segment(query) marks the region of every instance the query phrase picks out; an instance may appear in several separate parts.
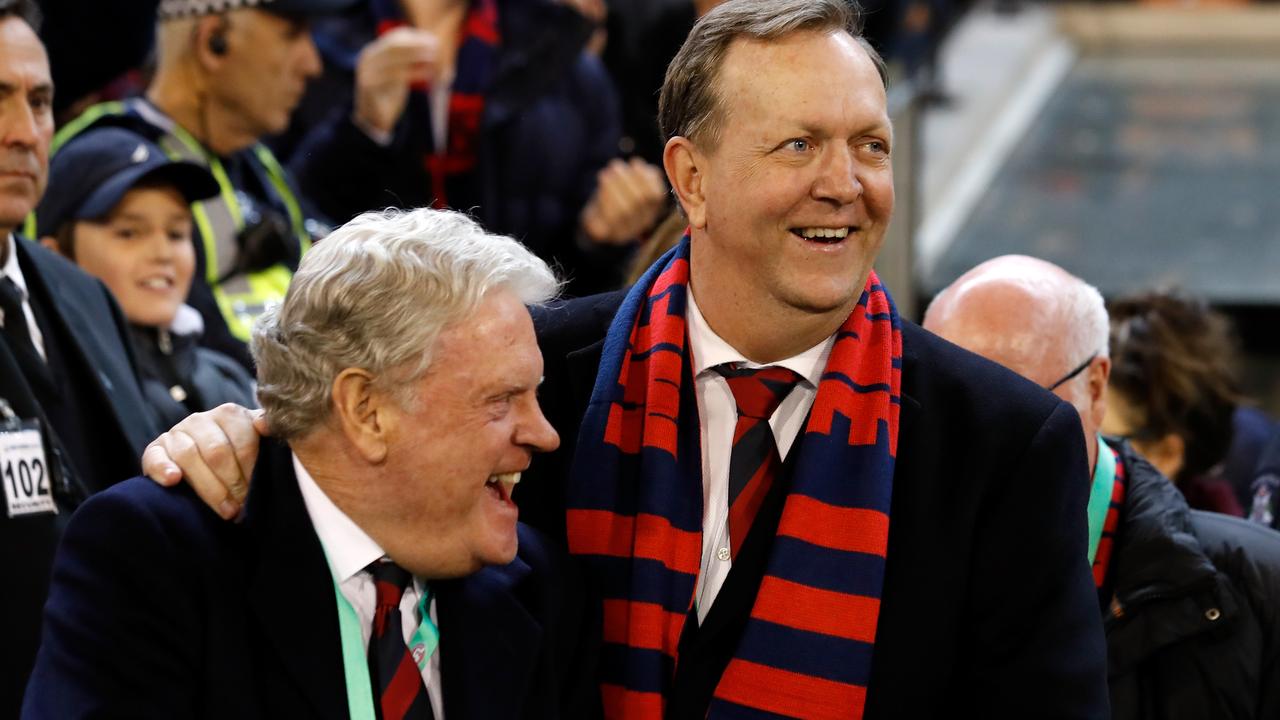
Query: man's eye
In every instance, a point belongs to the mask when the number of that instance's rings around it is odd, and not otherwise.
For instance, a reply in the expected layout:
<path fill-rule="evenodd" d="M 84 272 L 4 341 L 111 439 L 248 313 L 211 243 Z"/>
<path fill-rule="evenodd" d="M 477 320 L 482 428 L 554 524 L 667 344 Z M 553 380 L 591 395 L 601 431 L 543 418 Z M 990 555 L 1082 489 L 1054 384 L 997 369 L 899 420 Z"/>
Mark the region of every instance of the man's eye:
<path fill-rule="evenodd" d="M 865 147 L 873 153 L 879 155 L 888 155 L 889 151 L 888 144 L 881 141 L 876 140 L 865 143 Z"/>
<path fill-rule="evenodd" d="M 116 236 L 122 239 L 129 240 L 136 238 L 139 234 L 138 231 L 132 228 L 118 228 L 116 231 Z"/>
<path fill-rule="evenodd" d="M 802 153 L 807 151 L 811 148 L 811 144 L 806 140 L 797 138 L 787 141 L 786 145 L 787 149 L 797 152 L 801 152 Z"/>

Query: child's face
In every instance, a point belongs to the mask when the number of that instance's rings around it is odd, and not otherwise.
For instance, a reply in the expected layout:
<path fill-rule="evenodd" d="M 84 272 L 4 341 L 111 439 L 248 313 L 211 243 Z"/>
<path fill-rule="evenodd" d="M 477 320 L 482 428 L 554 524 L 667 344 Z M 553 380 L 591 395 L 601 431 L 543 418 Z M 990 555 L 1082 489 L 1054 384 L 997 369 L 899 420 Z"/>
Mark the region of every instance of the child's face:
<path fill-rule="evenodd" d="M 103 221 L 82 221 L 75 224 L 74 249 L 76 262 L 87 272 L 102 280 L 115 296 L 128 320 L 137 325 L 167 327 L 186 298 L 191 282 L 195 263 L 190 210 L 182 195 L 172 187 L 132 189 Z"/>

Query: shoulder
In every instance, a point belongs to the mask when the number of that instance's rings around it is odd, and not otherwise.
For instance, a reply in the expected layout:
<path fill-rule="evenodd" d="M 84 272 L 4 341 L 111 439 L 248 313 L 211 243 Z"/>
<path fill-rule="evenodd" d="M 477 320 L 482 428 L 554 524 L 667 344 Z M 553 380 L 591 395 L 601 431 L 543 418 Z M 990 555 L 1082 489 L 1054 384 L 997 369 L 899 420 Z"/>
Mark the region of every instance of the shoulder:
<path fill-rule="evenodd" d="M 1235 580 L 1243 579 L 1251 583 L 1264 582 L 1268 585 L 1268 596 L 1273 601 L 1280 601 L 1280 533 L 1268 527 L 1239 518 L 1207 511 L 1190 510 L 1191 527 L 1206 554 L 1217 567 Z"/>
<path fill-rule="evenodd" d="M 544 304 L 530 308 L 539 342 L 545 357 L 557 357 L 590 345 L 603 339 L 618 309 L 626 295 L 626 289 Z"/>
<path fill-rule="evenodd" d="M 959 347 L 912 323 L 904 321 L 902 387 L 904 402 L 918 403 L 926 417 L 940 416 L 955 424 L 952 428 L 968 428 L 1032 424 L 1037 427 L 1056 411 L 1075 413 L 1069 406 L 1045 389 L 1006 368 Z"/>
<path fill-rule="evenodd" d="M 163 487 L 145 477 L 134 477 L 93 495 L 74 513 L 68 524 L 68 534 L 104 526 L 114 528 L 109 535 L 126 539 L 141 539 L 146 536 L 163 535 L 182 535 L 199 532 L 202 527 L 220 523 L 216 516 L 196 495 L 186 483 L 170 488 Z"/>

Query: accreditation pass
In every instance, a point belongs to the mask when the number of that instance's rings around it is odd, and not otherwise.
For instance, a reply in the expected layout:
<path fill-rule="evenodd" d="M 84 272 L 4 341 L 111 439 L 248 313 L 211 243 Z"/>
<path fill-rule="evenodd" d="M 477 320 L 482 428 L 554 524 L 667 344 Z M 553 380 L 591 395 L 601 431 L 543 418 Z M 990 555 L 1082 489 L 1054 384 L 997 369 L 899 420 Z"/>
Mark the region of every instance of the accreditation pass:
<path fill-rule="evenodd" d="M 0 424 L 0 482 L 3 486 L 8 517 L 12 518 L 21 516 L 57 512 L 52 491 L 53 484 L 44 449 L 42 433 L 38 421 Z"/>

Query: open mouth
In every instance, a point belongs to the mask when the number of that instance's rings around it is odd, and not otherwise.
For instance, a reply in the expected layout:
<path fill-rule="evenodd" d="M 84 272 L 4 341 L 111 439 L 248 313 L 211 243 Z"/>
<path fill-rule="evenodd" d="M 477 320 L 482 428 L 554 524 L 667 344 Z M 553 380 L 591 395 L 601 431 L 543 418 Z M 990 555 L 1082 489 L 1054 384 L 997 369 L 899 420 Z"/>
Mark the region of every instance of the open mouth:
<path fill-rule="evenodd" d="M 805 227 L 791 228 L 790 232 L 799 238 L 822 244 L 837 244 L 841 242 L 852 232 L 856 232 L 858 228 L 845 226 L 846 227 Z"/>
<path fill-rule="evenodd" d="M 486 483 L 485 487 L 491 492 L 495 494 L 500 501 L 505 502 L 511 502 L 511 495 L 515 485 L 519 483 L 521 474 L 520 472 L 512 472 L 492 475 Z"/>
<path fill-rule="evenodd" d="M 174 282 L 172 278 L 162 277 L 157 276 L 146 279 L 138 283 L 144 288 L 150 290 L 165 291 L 173 288 Z"/>

